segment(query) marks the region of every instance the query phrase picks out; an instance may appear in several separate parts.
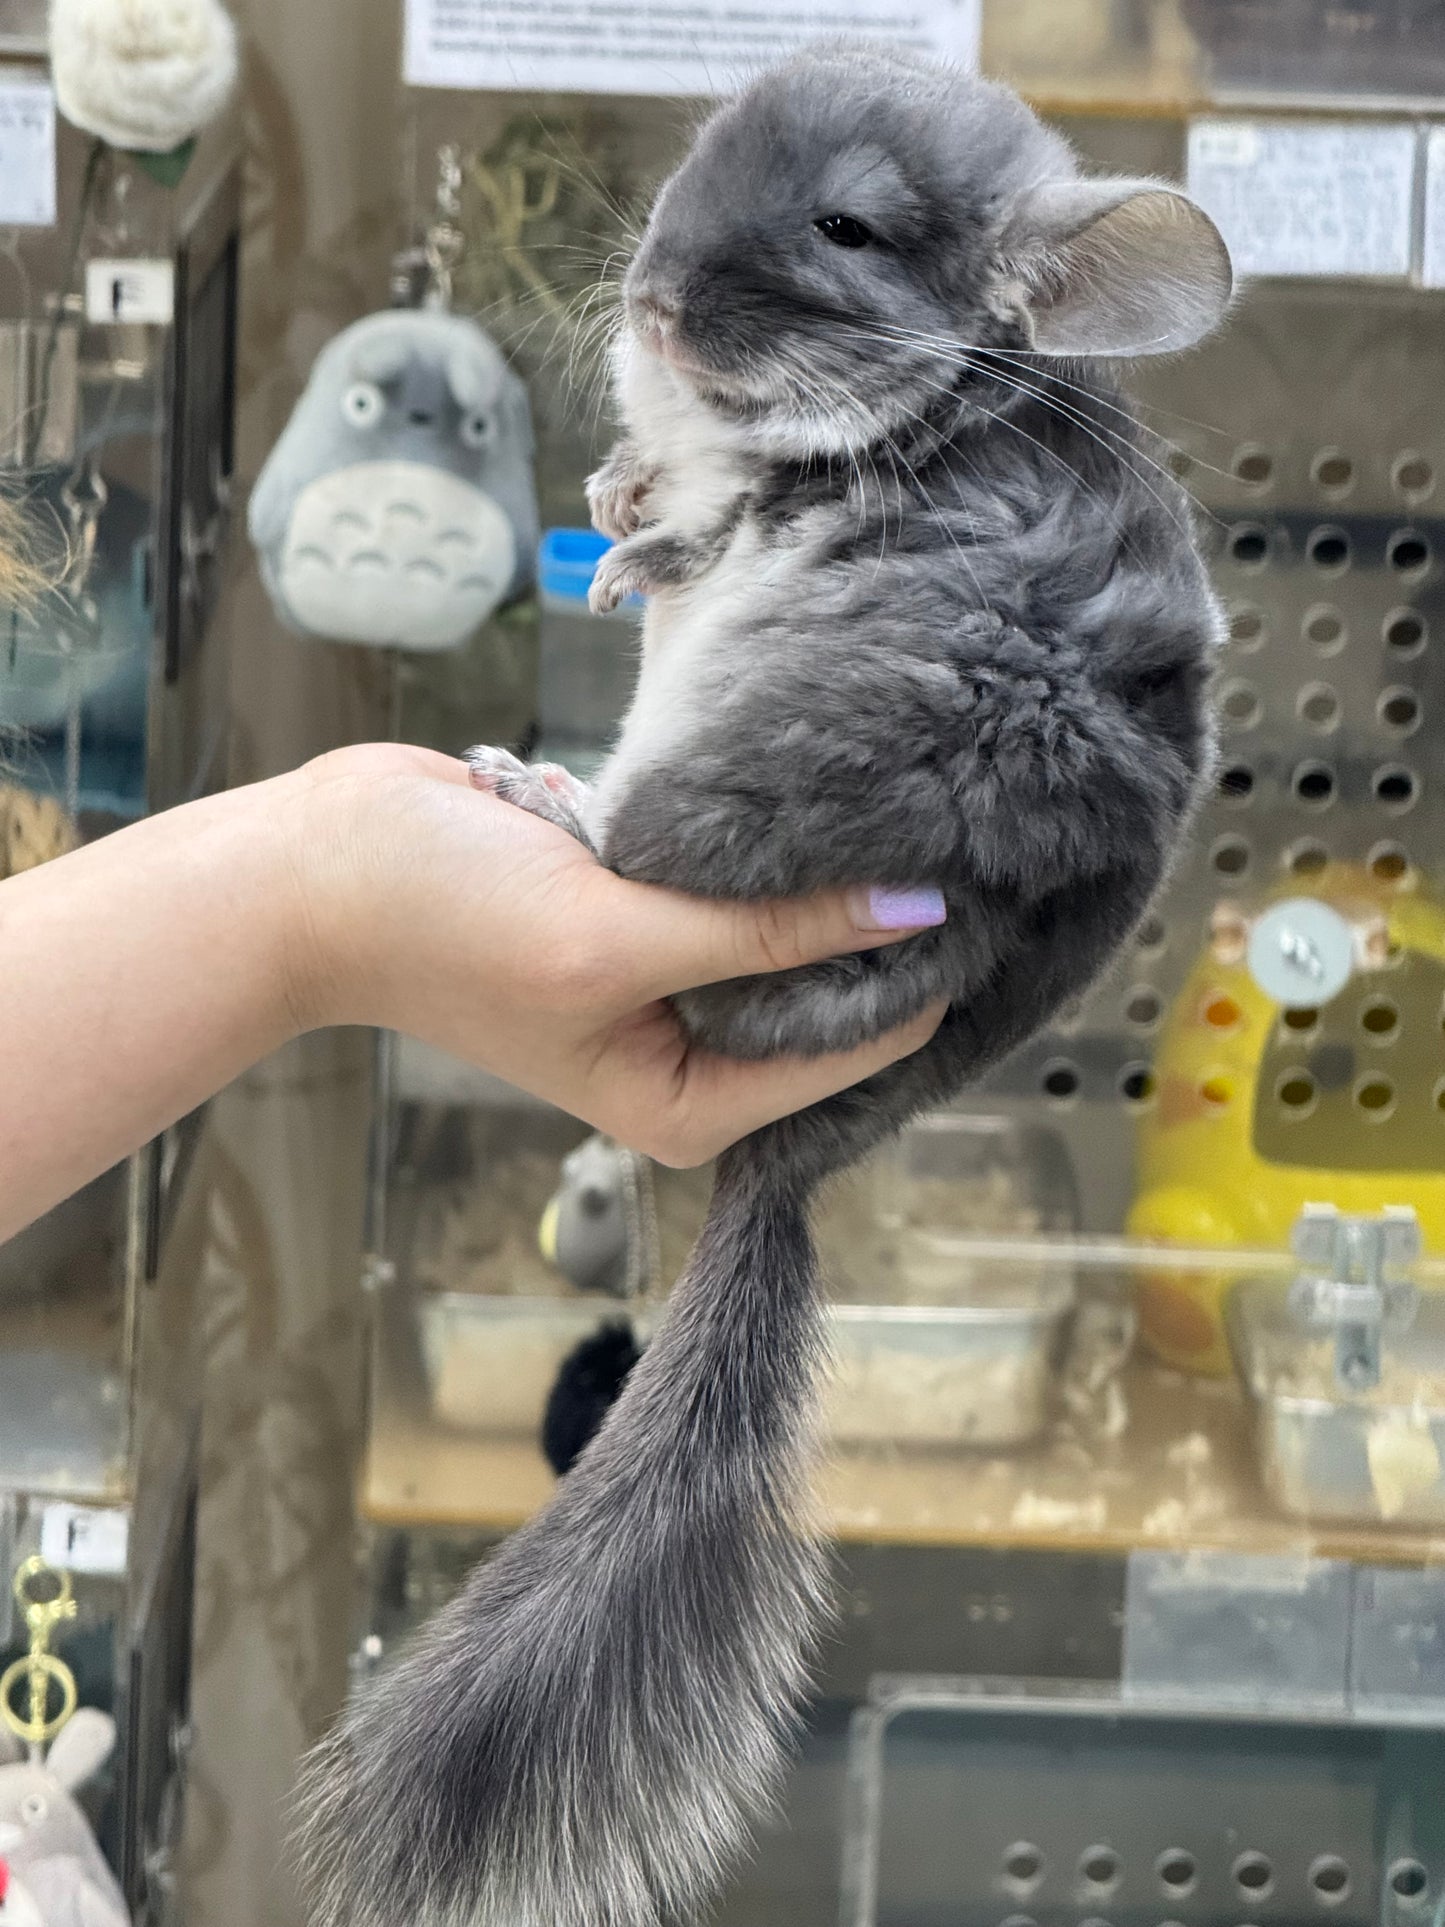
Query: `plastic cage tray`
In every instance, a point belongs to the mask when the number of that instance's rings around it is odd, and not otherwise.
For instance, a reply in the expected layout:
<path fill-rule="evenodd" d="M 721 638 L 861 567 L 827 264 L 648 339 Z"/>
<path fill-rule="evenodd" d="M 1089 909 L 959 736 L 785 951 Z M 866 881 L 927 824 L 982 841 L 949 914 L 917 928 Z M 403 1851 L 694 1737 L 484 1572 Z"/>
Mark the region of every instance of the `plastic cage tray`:
<path fill-rule="evenodd" d="M 854 1807 L 841 1927 L 1257 1927 L 1333 1923 L 1333 1927 L 1392 1927 L 1437 1921 L 1445 1877 L 1445 1744 L 1438 1733 L 1191 1718 L 1130 1708 L 1097 1691 L 1053 1692 L 1048 1700 L 915 1693 L 902 1684 L 856 1716 L 850 1751 L 850 1792 Z"/>

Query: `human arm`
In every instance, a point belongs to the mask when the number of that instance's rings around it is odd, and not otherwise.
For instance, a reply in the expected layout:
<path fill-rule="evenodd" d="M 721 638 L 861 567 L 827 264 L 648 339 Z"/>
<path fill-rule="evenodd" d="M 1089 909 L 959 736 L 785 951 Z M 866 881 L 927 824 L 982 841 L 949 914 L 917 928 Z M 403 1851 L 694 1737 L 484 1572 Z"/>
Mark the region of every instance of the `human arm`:
<path fill-rule="evenodd" d="M 663 998 L 694 984 L 870 947 L 898 936 L 861 927 L 871 914 L 838 894 L 803 904 L 753 906 L 704 903 L 615 878 L 562 832 L 471 788 L 462 763 L 424 750 L 380 744 L 334 752 L 301 770 L 152 817 L 0 885 L 0 1239 L 7 1236 L 202 1102 L 258 1059 L 306 1030 L 330 1024 L 374 1024 L 405 1031 L 490 1070 L 667 1162 L 700 1162 L 746 1131 L 864 1077 L 927 1040 L 937 1011 L 857 1052 L 803 1063 L 735 1064 L 690 1048 Z"/>

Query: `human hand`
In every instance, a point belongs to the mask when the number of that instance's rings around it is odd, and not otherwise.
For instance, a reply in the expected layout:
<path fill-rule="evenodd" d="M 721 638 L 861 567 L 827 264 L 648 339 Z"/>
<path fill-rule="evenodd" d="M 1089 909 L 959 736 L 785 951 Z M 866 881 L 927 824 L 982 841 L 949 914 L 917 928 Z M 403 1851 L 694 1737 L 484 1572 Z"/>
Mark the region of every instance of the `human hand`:
<path fill-rule="evenodd" d="M 711 902 L 619 879 L 565 833 L 472 787 L 462 761 L 402 745 L 370 745 L 332 752 L 285 779 L 288 864 L 299 898 L 286 970 L 297 1027 L 356 1022 L 397 1029 L 464 1058 L 670 1165 L 698 1164 L 758 1127 L 868 1077 L 927 1042 L 942 1015 L 942 1005 L 857 1051 L 745 1065 L 704 1051 L 686 1038 L 666 997 L 685 988 L 877 947 L 941 919 L 942 905 L 913 897 L 910 931 L 869 928 L 899 913 L 876 893 L 835 893 L 798 903 L 750 905 Z"/>

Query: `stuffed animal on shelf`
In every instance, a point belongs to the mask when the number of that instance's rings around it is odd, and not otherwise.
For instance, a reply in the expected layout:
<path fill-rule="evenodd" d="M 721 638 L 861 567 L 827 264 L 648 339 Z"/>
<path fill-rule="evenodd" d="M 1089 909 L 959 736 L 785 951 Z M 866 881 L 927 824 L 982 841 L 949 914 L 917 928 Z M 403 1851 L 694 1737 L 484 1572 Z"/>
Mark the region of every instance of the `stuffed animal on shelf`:
<path fill-rule="evenodd" d="M 647 1280 L 649 1261 L 648 1243 L 652 1216 L 650 1178 L 645 1161 L 599 1133 L 586 1139 L 562 1160 L 560 1187 L 546 1206 L 537 1237 L 545 1261 L 559 1269 L 576 1289 L 624 1298 L 636 1295 Z M 545 1458 L 559 1477 L 567 1472 L 601 1425 L 642 1353 L 638 1338 L 628 1319 L 606 1319 L 562 1359 L 544 1411 L 540 1437 Z"/>
<path fill-rule="evenodd" d="M 281 620 L 299 633 L 340 641 L 426 652 L 461 647 L 492 612 L 532 580 L 538 525 L 532 464 L 533 441 L 526 392 L 488 335 L 468 319 L 429 309 L 382 312 L 353 324 L 324 348 L 290 420 L 265 464 L 252 495 L 248 526 L 269 594 Z"/>
<path fill-rule="evenodd" d="M 544 1259 L 562 1272 L 576 1289 L 623 1296 L 645 1263 L 645 1255 L 635 1248 L 642 1240 L 641 1212 L 634 1200 L 640 1188 L 639 1159 L 599 1133 L 585 1140 L 562 1160 L 560 1186 L 546 1207 L 538 1231 L 538 1245 Z"/>
<path fill-rule="evenodd" d="M 94 1709 L 80 1709 L 60 1731 L 41 1764 L 25 1758 L 21 1744 L 0 1727 L 0 1859 L 8 1870 L 9 1897 L 0 1904 L 0 1927 L 130 1927 L 130 1917 L 122 1893 L 75 1796 L 78 1789 L 103 1767 L 115 1747 L 116 1731 L 113 1719 Z"/>
<path fill-rule="evenodd" d="M 237 36 L 232 20 L 218 0 L 50 0 L 50 54 L 58 108 L 72 124 L 125 151 L 149 154 L 173 154 L 223 110 L 234 88 L 238 70 Z"/>

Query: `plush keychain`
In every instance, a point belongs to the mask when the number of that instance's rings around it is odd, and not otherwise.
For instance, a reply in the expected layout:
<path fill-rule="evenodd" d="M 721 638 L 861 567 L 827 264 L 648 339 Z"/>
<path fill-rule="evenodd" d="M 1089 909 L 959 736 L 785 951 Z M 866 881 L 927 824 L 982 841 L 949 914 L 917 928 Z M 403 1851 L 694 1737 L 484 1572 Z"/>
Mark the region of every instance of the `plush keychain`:
<path fill-rule="evenodd" d="M 219 0 L 50 0 L 50 54 L 58 108 L 72 124 L 125 151 L 155 156 L 183 156 L 196 134 L 222 111 L 234 88 L 238 67 L 236 30 Z"/>
<path fill-rule="evenodd" d="M 321 638 L 417 651 L 445 650 L 462 646 L 494 609 L 531 581 L 537 535 L 530 418 L 525 391 L 488 335 L 471 320 L 432 308 L 381 312 L 352 325 L 323 349 L 294 413 L 262 470 L 250 502 L 249 529 L 276 612 L 292 629 Z"/>
<path fill-rule="evenodd" d="M 588 1138 L 563 1160 L 560 1185 L 543 1214 L 537 1237 L 542 1255 L 580 1290 L 626 1298 L 638 1296 L 648 1281 L 656 1238 L 648 1162 L 599 1134 Z M 564 1474 L 596 1433 L 642 1353 L 631 1322 L 619 1317 L 605 1320 L 563 1358 L 544 1411 L 541 1432 L 542 1451 L 555 1472 Z"/>
<path fill-rule="evenodd" d="M 645 1235 L 642 1161 L 602 1135 L 592 1135 L 562 1160 L 560 1185 L 546 1207 L 538 1231 L 538 1245 L 544 1259 L 563 1273 L 576 1289 L 624 1297 L 635 1284 L 646 1260 L 639 1244 Z"/>
<path fill-rule="evenodd" d="M 69 1575 L 34 1555 L 23 1562 L 15 1575 L 13 1593 L 28 1631 L 28 1652 L 0 1673 L 0 1850 L 16 1909 L 16 1927 L 35 1927 L 36 1914 L 44 1927 L 129 1927 L 130 1916 L 120 1889 L 75 1795 L 101 1769 L 114 1751 L 117 1730 L 111 1717 L 94 1709 L 76 1710 L 77 1685 L 69 1665 L 51 1650 L 52 1636 L 77 1613 Z M 0 1909 L 0 1927 L 13 1925 Z M 57 1709 L 51 1713 L 52 1696 L 58 1695 Z"/>
<path fill-rule="evenodd" d="M 74 1795 L 105 1763 L 115 1746 L 115 1725 L 107 1714 L 83 1708 L 70 1718 L 50 1747 L 43 1764 L 26 1762 L 21 1744 L 0 1729 L 0 1763 L 0 1794 L 0 1856 L 9 1873 L 9 1895 L 0 1906 L 0 1927 L 129 1927 L 130 1916 L 117 1882 Z"/>

